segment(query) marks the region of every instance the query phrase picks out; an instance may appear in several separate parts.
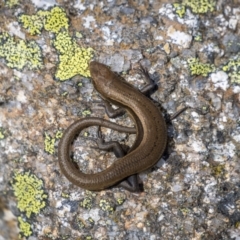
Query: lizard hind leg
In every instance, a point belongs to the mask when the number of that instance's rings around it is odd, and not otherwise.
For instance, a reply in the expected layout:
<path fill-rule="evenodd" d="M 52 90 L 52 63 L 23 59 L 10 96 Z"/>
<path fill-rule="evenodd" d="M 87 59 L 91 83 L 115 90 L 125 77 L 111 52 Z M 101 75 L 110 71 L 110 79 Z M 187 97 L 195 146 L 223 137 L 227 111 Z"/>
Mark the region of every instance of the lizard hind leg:
<path fill-rule="evenodd" d="M 105 142 L 102 135 L 100 125 L 98 128 L 98 138 L 94 141 L 97 143 L 97 147 L 93 147 L 96 148 L 106 151 L 112 151 L 117 158 L 120 158 L 126 155 L 127 151 L 125 146 L 116 141 L 113 141 Z M 143 185 L 139 178 L 137 174 L 135 174 L 126 178 L 117 184 L 112 187 L 122 187 L 129 191 L 134 192 L 142 192 L 143 190 Z"/>

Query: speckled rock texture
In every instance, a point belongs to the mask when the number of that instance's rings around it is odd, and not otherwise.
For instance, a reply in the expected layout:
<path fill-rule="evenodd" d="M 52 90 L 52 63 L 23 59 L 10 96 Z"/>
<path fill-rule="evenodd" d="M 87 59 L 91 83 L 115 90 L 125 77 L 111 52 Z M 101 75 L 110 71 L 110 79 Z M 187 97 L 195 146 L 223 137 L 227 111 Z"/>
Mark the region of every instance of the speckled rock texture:
<path fill-rule="evenodd" d="M 129 1 L 119 0 L 97 1 L 31 0 L 25 1 L 7 0 L 0 3 L 0 240 L 24 239 L 35 240 L 60 239 L 85 240 L 164 240 L 180 239 L 189 240 L 240 240 L 240 38 L 240 0 L 217 0 L 147 1 L 143 0 Z M 150 97 L 162 111 L 168 126 L 168 145 L 165 154 L 154 167 L 140 174 L 144 189 L 142 193 L 132 193 L 120 188 L 113 188 L 97 192 L 86 191 L 70 183 L 59 170 L 57 152 L 59 139 L 66 128 L 77 119 L 92 116 L 108 119 L 104 109 L 101 105 L 102 100 L 92 85 L 88 65 L 91 59 L 104 63 L 140 90 L 147 83 L 139 69 L 140 64 L 146 68 L 158 88 Z M 115 158 L 114 153 L 96 150 L 97 127 L 92 127 L 83 131 L 73 143 L 73 159 L 83 171 L 89 173 L 101 171 L 113 163 Z M 116 132 L 102 127 L 102 133 L 105 141 L 117 141 L 129 147 L 133 144 L 136 135 Z M 134 126 L 128 114 L 111 120 L 125 126 Z M 172 115 L 184 107 L 189 108 L 173 120 L 169 120 Z"/>

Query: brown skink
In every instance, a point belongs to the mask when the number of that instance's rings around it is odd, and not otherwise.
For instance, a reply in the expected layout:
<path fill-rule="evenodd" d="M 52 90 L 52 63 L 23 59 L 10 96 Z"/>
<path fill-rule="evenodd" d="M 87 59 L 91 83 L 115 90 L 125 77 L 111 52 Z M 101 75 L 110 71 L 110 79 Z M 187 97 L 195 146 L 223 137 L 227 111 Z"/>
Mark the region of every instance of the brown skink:
<path fill-rule="evenodd" d="M 153 166 L 161 157 L 165 149 L 167 140 L 167 132 L 165 122 L 161 113 L 154 103 L 138 90 L 110 70 L 106 65 L 94 61 L 90 63 L 90 71 L 94 87 L 101 95 L 105 100 L 126 109 L 129 113 L 135 123 L 135 128 L 127 128 L 103 119 L 92 117 L 78 120 L 68 127 L 59 143 L 58 150 L 58 155 L 59 163 L 62 173 L 74 184 L 88 190 L 102 190 L 118 183 L 129 176 L 139 173 Z M 121 158 L 119 158 L 109 167 L 101 172 L 92 174 L 85 174 L 76 168 L 70 157 L 70 146 L 76 135 L 85 128 L 91 126 L 101 126 L 124 132 L 128 129 L 128 133 L 136 133 L 136 140 L 132 149 L 128 154 Z"/>

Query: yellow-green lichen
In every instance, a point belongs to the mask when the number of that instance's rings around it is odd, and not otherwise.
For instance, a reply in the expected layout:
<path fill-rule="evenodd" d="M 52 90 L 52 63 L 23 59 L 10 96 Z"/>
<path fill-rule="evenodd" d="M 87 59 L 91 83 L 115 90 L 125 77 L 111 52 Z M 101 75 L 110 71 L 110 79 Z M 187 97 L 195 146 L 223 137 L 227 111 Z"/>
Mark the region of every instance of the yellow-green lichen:
<path fill-rule="evenodd" d="M 240 221 L 237 221 L 235 224 L 235 228 L 239 228 L 240 226 Z"/>
<path fill-rule="evenodd" d="M 85 117 L 90 115 L 91 113 L 92 112 L 88 109 L 82 111 L 82 115 L 85 116 Z"/>
<path fill-rule="evenodd" d="M 116 199 L 118 204 L 118 205 L 122 205 L 125 201 L 125 199 L 120 197 Z"/>
<path fill-rule="evenodd" d="M 61 94 L 63 96 L 67 96 L 69 93 L 66 91 Z"/>
<path fill-rule="evenodd" d="M 17 6 L 19 1 L 17 0 L 8 0 L 4 2 L 6 2 L 6 7 L 12 8 L 16 6 L 16 4 Z"/>
<path fill-rule="evenodd" d="M 227 64 L 222 67 L 223 71 L 228 72 L 229 77 L 230 75 L 231 83 L 233 83 L 240 84 L 240 58 L 236 58 L 238 59 L 231 59 Z"/>
<path fill-rule="evenodd" d="M 67 193 L 63 193 L 62 192 L 61 197 L 65 198 L 69 198 L 71 196 Z"/>
<path fill-rule="evenodd" d="M 88 68 L 89 61 L 90 61 L 93 55 L 93 49 L 89 48 L 83 48 L 79 47 L 75 40 L 69 35 L 68 30 L 69 25 L 67 16 L 65 12 L 62 8 L 58 7 L 54 7 L 48 11 L 39 10 L 36 14 L 31 16 L 25 15 L 21 15 L 19 18 L 20 22 L 22 23 L 24 28 L 28 29 L 31 35 L 40 34 L 41 30 L 44 29 L 55 34 L 55 39 L 51 42 L 56 49 L 59 55 L 59 64 L 55 76 L 58 80 L 63 81 L 67 80 L 73 77 L 78 74 L 86 77 L 90 77 L 90 72 Z M 79 33 L 77 36 L 79 37 Z"/>
<path fill-rule="evenodd" d="M 82 48 L 78 46 L 75 40 L 71 38 L 69 34 L 65 31 L 66 32 L 61 32 L 57 34 L 56 38 L 53 42 L 54 47 L 56 48 L 59 54 L 59 63 L 57 71 L 55 75 L 55 77 L 61 81 L 63 81 L 71 78 L 78 74 L 82 75 L 86 77 L 90 77 L 90 72 L 88 68 L 89 61 L 90 61 L 93 55 L 93 49 L 91 48 Z"/>
<path fill-rule="evenodd" d="M 0 140 L 1 140 L 5 138 L 5 134 L 3 129 L 1 127 L 0 130 Z"/>
<path fill-rule="evenodd" d="M 29 15 L 22 14 L 19 18 L 20 23 L 22 24 L 24 28 L 28 30 L 31 35 L 40 34 L 43 28 L 47 31 L 49 31 L 54 33 L 58 33 L 61 29 L 68 29 L 69 25 L 68 23 L 68 19 L 65 12 L 62 8 L 58 7 L 54 7 L 49 11 L 40 10 L 34 15 L 29 16 Z"/>
<path fill-rule="evenodd" d="M 190 68 L 191 75 L 201 75 L 206 77 L 210 73 L 214 71 L 215 70 L 215 66 L 214 65 L 201 63 L 198 58 L 189 58 L 187 62 L 188 62 L 189 70 Z"/>
<path fill-rule="evenodd" d="M 184 0 L 183 3 L 183 5 L 190 7 L 194 13 L 205 13 L 214 11 L 216 3 L 216 0 Z"/>
<path fill-rule="evenodd" d="M 216 0 L 183 0 L 182 3 L 174 3 L 173 5 L 175 9 L 177 14 L 182 18 L 185 15 L 186 7 L 190 7 L 193 13 L 202 14 L 209 12 L 213 12 L 215 8 L 216 4 Z"/>
<path fill-rule="evenodd" d="M 15 75 L 13 76 L 15 81 L 20 81 L 20 77 L 19 77 Z"/>
<path fill-rule="evenodd" d="M 19 225 L 20 234 L 19 238 L 22 238 L 23 236 L 28 237 L 32 234 L 31 227 L 31 226 L 28 222 L 24 221 L 22 217 L 18 217 L 18 221 Z"/>
<path fill-rule="evenodd" d="M 48 31 L 55 33 L 57 33 L 62 29 L 68 29 L 69 26 L 68 19 L 65 12 L 62 8 L 58 7 L 54 7 L 49 11 L 39 11 L 39 13 L 41 16 L 45 16 L 45 21 L 44 28 Z"/>
<path fill-rule="evenodd" d="M 92 227 L 95 223 L 95 220 L 94 222 L 93 218 L 89 217 L 88 220 L 88 221 Z"/>
<path fill-rule="evenodd" d="M 89 135 L 89 133 L 85 131 L 83 134 L 84 137 L 88 137 Z"/>
<path fill-rule="evenodd" d="M 0 32 L 0 57 L 4 58 L 7 62 L 7 66 L 11 68 L 15 68 L 19 70 L 21 70 L 25 67 L 26 67 L 32 70 L 33 69 L 37 69 L 42 67 L 42 61 L 41 50 L 39 46 L 33 41 L 22 41 L 24 40 L 15 41 L 15 39 L 7 33 L 6 32 L 2 32 L 1 34 Z"/>
<path fill-rule="evenodd" d="M 80 204 L 80 206 L 84 208 L 89 210 L 90 209 L 91 209 L 93 201 L 92 197 L 90 196 L 85 197 L 83 200 L 81 200 L 79 204 Z"/>
<path fill-rule="evenodd" d="M 35 214 L 39 213 L 41 209 L 43 209 L 46 205 L 46 200 L 47 196 L 44 192 L 43 187 L 43 181 L 35 176 L 36 175 L 29 173 L 31 172 L 27 172 L 23 173 L 16 173 L 13 179 L 12 185 L 13 187 L 15 197 L 16 195 L 17 201 L 17 206 L 20 211 L 26 214 L 27 217 L 30 218 L 31 214 Z"/>
<path fill-rule="evenodd" d="M 19 0 L 9 0 L 5 1 L 7 7 L 11 8 L 19 4 Z"/>
<path fill-rule="evenodd" d="M 220 165 L 220 164 L 216 166 L 211 166 L 212 174 L 216 177 L 220 177 L 224 175 L 225 171 L 225 165 Z"/>
<path fill-rule="evenodd" d="M 61 138 L 63 134 L 62 131 L 60 131 L 58 130 L 55 135 L 54 137 L 53 137 L 49 135 L 45 132 L 44 145 L 44 149 L 47 153 L 52 154 L 56 153 L 55 152 L 55 146 L 56 140 Z"/>
<path fill-rule="evenodd" d="M 173 5 L 178 16 L 182 18 L 184 17 L 186 10 L 185 6 L 182 4 L 178 3 L 174 3 Z"/>
<path fill-rule="evenodd" d="M 56 134 L 55 135 L 56 139 L 60 139 L 63 135 L 63 132 L 58 130 Z"/>
<path fill-rule="evenodd" d="M 22 24 L 24 28 L 28 30 L 31 35 L 40 34 L 44 26 L 44 20 L 41 16 L 37 14 L 37 15 L 30 16 L 23 14 L 19 17 L 19 20 L 21 24 Z"/>
<path fill-rule="evenodd" d="M 76 223 L 79 229 L 84 229 L 85 227 L 85 221 L 82 219 L 77 217 L 76 219 Z"/>
<path fill-rule="evenodd" d="M 80 32 L 76 32 L 75 34 L 76 38 L 80 38 L 79 39 L 83 37 L 81 33 Z"/>
<path fill-rule="evenodd" d="M 99 205 L 100 207 L 103 211 L 112 213 L 114 210 L 114 208 L 110 202 L 106 200 L 102 199 L 102 201 L 101 199 Z"/>
<path fill-rule="evenodd" d="M 70 235 L 68 234 L 64 235 L 61 235 L 60 238 L 62 240 L 66 240 L 70 239 Z"/>
<path fill-rule="evenodd" d="M 56 48 L 59 54 L 59 65 L 55 77 L 61 81 L 69 79 L 78 74 L 80 74 L 86 77 L 90 77 L 90 73 L 88 69 L 88 63 L 92 57 L 93 52 L 91 48 L 80 48 L 74 40 L 70 36 L 67 31 L 69 26 L 67 17 L 65 12 L 62 8 L 58 7 L 54 7 L 49 11 L 45 11 L 41 10 L 36 13 L 36 15 L 31 16 L 25 15 L 21 15 L 19 19 L 25 29 L 26 28 L 32 35 L 36 34 L 40 34 L 42 28 L 48 31 L 52 32 L 56 34 L 56 38 L 53 42 L 54 47 Z M 60 32 L 61 29 L 64 32 Z"/>
<path fill-rule="evenodd" d="M 45 134 L 44 145 L 44 149 L 47 153 L 52 154 L 54 154 L 55 150 L 54 144 L 55 146 L 56 139 L 51 137 L 51 136 L 46 133 Z"/>
<path fill-rule="evenodd" d="M 195 41 L 201 42 L 202 40 L 202 36 L 199 32 L 199 34 L 197 34 L 194 38 Z"/>
<path fill-rule="evenodd" d="M 181 213 L 185 216 L 190 212 L 188 208 L 180 208 Z"/>

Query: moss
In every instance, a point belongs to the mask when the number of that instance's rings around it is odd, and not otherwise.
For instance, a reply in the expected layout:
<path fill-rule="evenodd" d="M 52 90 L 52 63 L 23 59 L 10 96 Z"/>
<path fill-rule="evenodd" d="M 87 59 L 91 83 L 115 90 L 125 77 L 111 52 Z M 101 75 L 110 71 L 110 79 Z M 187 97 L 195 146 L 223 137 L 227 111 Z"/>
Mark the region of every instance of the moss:
<path fill-rule="evenodd" d="M 190 68 L 191 75 L 201 75 L 206 77 L 210 73 L 214 71 L 215 69 L 214 65 L 201 63 L 200 62 L 198 58 L 189 58 L 187 62 L 188 62 L 189 70 Z"/>
<path fill-rule="evenodd" d="M 227 64 L 222 67 L 223 71 L 227 72 L 231 80 L 231 84 L 232 83 L 240 84 L 240 59 L 239 57 L 235 59 L 231 59 Z"/>
<path fill-rule="evenodd" d="M 53 42 L 54 47 L 56 48 L 59 54 L 59 63 L 57 71 L 55 75 L 55 77 L 61 81 L 64 81 L 73 77 L 78 74 L 82 75 L 86 77 L 90 77 L 90 72 L 88 68 L 88 64 L 91 59 L 93 55 L 93 49 L 89 48 L 80 48 L 75 41 L 69 35 L 66 31 L 58 34 L 57 34 L 56 38 Z"/>
<path fill-rule="evenodd" d="M 43 181 L 35 176 L 36 175 L 29 173 L 31 172 L 28 172 L 24 173 L 16 173 L 13 180 L 12 187 L 13 185 L 14 195 L 16 196 L 17 200 L 17 206 L 20 211 L 26 214 L 27 217 L 30 218 L 32 214 L 36 214 L 40 212 L 40 210 L 44 208 L 46 205 L 46 200 L 47 196 L 44 192 L 43 187 Z"/>
<path fill-rule="evenodd" d="M 7 62 L 7 66 L 11 68 L 15 68 L 19 70 L 21 70 L 25 67 L 27 67 L 32 70 L 33 69 L 37 69 L 42 67 L 42 61 L 41 50 L 39 46 L 33 41 L 22 41 L 24 40 L 15 41 L 14 38 L 7 33 L 3 32 L 4 33 L 0 33 L 0 57 L 4 58 Z"/>
<path fill-rule="evenodd" d="M 174 3 L 173 5 L 179 17 L 184 17 L 186 11 L 186 7 L 190 7 L 193 13 L 202 14 L 209 12 L 213 12 L 215 8 L 216 4 L 216 0 L 183 0 L 182 3 Z"/>
<path fill-rule="evenodd" d="M 24 221 L 22 217 L 18 217 L 19 228 L 20 230 L 20 234 L 19 238 L 24 237 L 22 236 L 28 237 L 32 234 L 31 227 L 31 226 L 28 222 Z"/>

